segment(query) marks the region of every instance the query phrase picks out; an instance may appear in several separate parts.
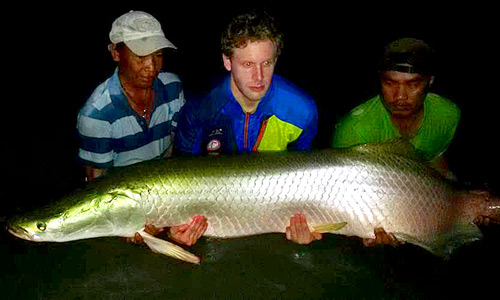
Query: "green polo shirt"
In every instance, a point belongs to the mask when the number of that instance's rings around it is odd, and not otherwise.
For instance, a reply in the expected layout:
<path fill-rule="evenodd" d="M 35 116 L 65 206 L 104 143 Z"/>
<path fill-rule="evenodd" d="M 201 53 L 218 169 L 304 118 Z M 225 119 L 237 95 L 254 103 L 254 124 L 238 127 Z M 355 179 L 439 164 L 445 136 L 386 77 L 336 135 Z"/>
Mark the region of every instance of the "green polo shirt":
<path fill-rule="evenodd" d="M 337 148 L 344 148 L 367 143 L 380 142 L 393 139 L 402 138 L 398 130 L 391 121 L 389 112 L 385 109 L 380 94 L 355 108 L 350 112 L 337 124 L 332 143 L 332 147 Z M 431 161 L 440 157 L 448 148 L 453 138 L 460 119 L 460 109 L 453 103 L 449 100 L 436 94 L 428 93 L 424 101 L 424 113 L 421 126 L 415 136 L 409 140 L 424 160 Z"/>

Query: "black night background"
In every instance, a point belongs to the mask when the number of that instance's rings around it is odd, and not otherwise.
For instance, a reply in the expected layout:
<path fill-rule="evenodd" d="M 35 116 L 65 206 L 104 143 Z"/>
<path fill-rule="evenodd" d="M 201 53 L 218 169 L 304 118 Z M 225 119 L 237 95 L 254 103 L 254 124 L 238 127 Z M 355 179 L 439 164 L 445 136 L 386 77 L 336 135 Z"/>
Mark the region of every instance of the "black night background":
<path fill-rule="evenodd" d="M 148 11 L 159 20 L 166 36 L 179 49 L 166 53 L 164 69 L 180 75 L 187 97 L 209 90 L 213 78 L 224 74 L 219 44 L 220 31 L 232 16 L 249 8 L 260 7 L 259 3 L 237 4 L 227 1 L 209 1 L 203 2 L 175 1 L 79 1 L 75 3 L 47 4 L 19 3 L 4 11 L 2 51 L 3 87 L 2 137 L 1 142 L 5 181 L 0 202 L 5 209 L 0 215 L 3 223 L 10 213 L 39 204 L 81 185 L 82 171 L 77 162 L 76 118 L 78 111 L 95 88 L 113 73 L 115 66 L 107 49 L 109 32 L 114 19 L 131 9 Z M 462 109 L 462 120 L 455 140 L 449 151 L 450 166 L 460 180 L 474 187 L 487 187 L 494 192 L 500 190 L 500 159 L 497 148 L 499 127 L 498 99 L 499 81 L 498 18 L 493 7 L 471 4 L 442 6 L 435 2 L 379 3 L 308 1 L 270 1 L 266 5 L 280 24 L 285 36 L 285 45 L 275 70 L 314 96 L 320 113 L 320 129 L 314 145 L 318 149 L 328 147 L 335 123 L 348 111 L 377 93 L 376 61 L 381 50 L 388 42 L 401 37 L 414 37 L 425 41 L 437 52 L 439 63 L 433 91 L 452 100 Z M 93 271 L 102 280 L 112 282 L 107 276 L 120 276 L 118 270 L 130 277 L 114 281 L 115 286 L 130 285 L 129 298 L 145 299 L 149 289 L 152 298 L 184 295 L 188 298 L 218 298 L 217 294 L 208 294 L 206 285 L 211 285 L 214 291 L 222 281 L 234 286 L 218 291 L 221 298 L 275 297 L 296 298 L 348 298 L 352 297 L 397 298 L 447 298 L 457 294 L 456 285 L 468 283 L 468 290 L 475 291 L 474 285 L 494 283 L 492 279 L 473 278 L 471 283 L 464 278 L 474 272 L 488 274 L 488 260 L 475 249 L 437 271 L 429 271 L 430 279 L 450 275 L 450 281 L 442 282 L 444 291 L 434 294 L 435 281 L 429 283 L 420 277 L 406 273 L 407 268 L 417 268 L 416 274 L 428 274 L 424 268 L 434 266 L 435 260 L 418 252 L 416 262 L 399 253 L 396 258 L 387 258 L 393 250 L 374 251 L 380 259 L 371 256 L 367 265 L 357 259 L 351 267 L 358 270 L 358 281 L 343 279 L 350 288 L 338 294 L 321 283 L 324 293 L 317 292 L 318 283 L 304 278 L 330 274 L 330 267 L 316 266 L 282 268 L 284 273 L 303 272 L 297 277 L 305 280 L 304 294 L 276 293 L 282 287 L 294 292 L 301 283 L 285 284 L 276 270 L 271 270 L 266 285 L 254 278 L 267 274 L 243 256 L 241 264 L 247 271 L 246 276 L 232 259 L 225 268 L 218 266 L 222 278 L 244 277 L 247 283 L 226 279 L 215 280 L 219 275 L 202 268 L 189 275 L 190 267 L 169 262 L 165 264 L 165 277 L 161 280 L 161 271 L 149 271 L 145 268 L 133 269 L 141 259 L 152 268 L 166 259 L 140 258 L 149 250 L 136 247 L 131 251 L 138 257 L 132 266 L 105 271 L 92 266 L 90 261 L 105 262 L 104 258 L 85 258 L 85 251 L 107 244 L 77 244 L 87 250 L 73 251 L 87 261 L 77 261 L 61 246 L 40 246 L 16 242 L 2 233 L 1 253 L 9 264 L 2 272 L 3 290 L 11 287 L 12 297 L 22 295 L 28 299 L 43 298 L 58 299 L 57 294 L 84 299 L 96 296 L 99 287 L 104 298 L 109 287 L 89 280 Z M 126 244 L 113 240 L 103 255 L 110 255 L 109 261 L 123 266 L 130 263 L 112 253 L 130 254 L 119 247 Z M 260 250 L 265 243 L 276 243 L 277 237 L 242 242 Z M 55 258 L 40 258 L 52 250 L 65 257 L 61 263 Z M 337 271 L 334 276 L 356 276 L 356 271 Z M 172 294 L 168 287 L 185 289 L 187 294 Z M 108 294 L 109 299 L 119 298 L 124 289 Z M 311 253 L 329 253 L 317 245 Z M 198 291 L 188 297 L 191 283 Z M 38 261 L 42 267 L 27 267 L 33 261 Z M 172 282 L 177 279 L 185 281 L 180 288 Z M 163 293 L 159 292 L 158 284 L 166 284 Z M 142 271 L 143 281 L 134 280 Z M 231 245 L 242 254 L 242 246 Z M 243 294 L 233 294 L 238 286 Z M 151 277 L 151 286 L 143 279 Z M 414 294 L 402 292 L 406 287 Z M 332 248 L 336 243 L 327 241 Z M 76 271 L 66 270 L 72 266 Z"/>

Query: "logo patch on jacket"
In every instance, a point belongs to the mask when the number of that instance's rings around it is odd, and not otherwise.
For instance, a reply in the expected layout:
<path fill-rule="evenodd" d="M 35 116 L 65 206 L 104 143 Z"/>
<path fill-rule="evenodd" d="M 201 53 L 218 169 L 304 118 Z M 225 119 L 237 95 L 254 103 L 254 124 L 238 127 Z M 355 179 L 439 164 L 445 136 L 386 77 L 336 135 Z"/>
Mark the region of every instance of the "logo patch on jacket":
<path fill-rule="evenodd" d="M 207 144 L 206 149 L 209 154 L 216 152 L 220 150 L 222 146 L 221 139 L 224 133 L 223 129 L 221 128 L 217 128 L 213 130 L 212 130 L 210 134 L 208 135 L 209 139 L 209 141 Z"/>
<path fill-rule="evenodd" d="M 212 139 L 212 140 L 208 142 L 207 147 L 207 151 L 210 152 L 218 151 L 221 147 L 221 143 L 220 140 L 216 139 Z"/>

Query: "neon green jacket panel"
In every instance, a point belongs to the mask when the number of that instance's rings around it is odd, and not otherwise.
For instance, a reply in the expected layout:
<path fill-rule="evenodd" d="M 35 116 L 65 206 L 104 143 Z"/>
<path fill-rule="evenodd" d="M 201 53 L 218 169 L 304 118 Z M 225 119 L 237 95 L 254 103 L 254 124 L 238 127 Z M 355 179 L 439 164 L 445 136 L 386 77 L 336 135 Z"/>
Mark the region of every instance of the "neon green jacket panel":
<path fill-rule="evenodd" d="M 303 131 L 300 127 L 294 125 L 294 124 L 281 120 L 274 115 L 267 119 L 266 127 L 262 137 L 259 136 L 260 141 L 258 143 L 258 151 L 262 152 L 269 151 L 283 151 L 287 149 L 287 145 L 295 141 L 299 138 Z"/>

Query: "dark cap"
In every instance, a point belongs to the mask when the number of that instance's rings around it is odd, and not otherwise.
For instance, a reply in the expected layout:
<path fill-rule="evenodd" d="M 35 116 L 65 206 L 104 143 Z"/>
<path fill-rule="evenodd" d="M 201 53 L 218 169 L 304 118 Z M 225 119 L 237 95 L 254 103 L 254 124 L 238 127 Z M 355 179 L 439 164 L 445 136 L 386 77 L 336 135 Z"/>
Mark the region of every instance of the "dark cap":
<path fill-rule="evenodd" d="M 435 71 L 434 66 L 434 54 L 431 48 L 423 41 L 411 38 L 402 38 L 389 43 L 384 49 L 384 53 L 383 53 L 379 68 L 380 71 L 397 71 L 407 73 L 415 73 L 423 75 L 434 75 Z"/>

